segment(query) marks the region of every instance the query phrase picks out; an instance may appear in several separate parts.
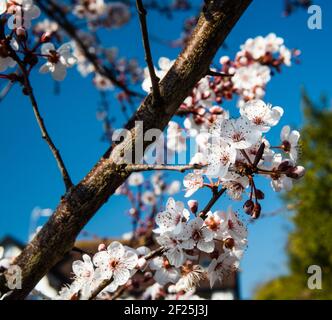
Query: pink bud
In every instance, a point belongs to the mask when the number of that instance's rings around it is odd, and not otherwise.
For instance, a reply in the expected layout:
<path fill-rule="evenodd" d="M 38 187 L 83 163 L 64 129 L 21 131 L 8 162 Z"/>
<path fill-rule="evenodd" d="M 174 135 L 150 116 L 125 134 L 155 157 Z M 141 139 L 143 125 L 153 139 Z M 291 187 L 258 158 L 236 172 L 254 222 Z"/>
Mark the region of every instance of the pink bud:
<path fill-rule="evenodd" d="M 206 110 L 203 108 L 199 108 L 197 111 L 198 114 L 202 116 L 205 114 Z"/>
<path fill-rule="evenodd" d="M 198 210 L 198 201 L 196 200 L 189 200 L 188 202 L 188 206 L 190 210 L 193 214 L 196 214 Z"/>
<path fill-rule="evenodd" d="M 218 106 L 213 106 L 215 107 L 211 107 L 209 111 L 211 112 L 209 113 L 215 114 L 219 114 L 223 113 L 223 109 L 222 108 Z"/>
<path fill-rule="evenodd" d="M 26 38 L 26 30 L 22 27 L 20 27 L 16 29 L 16 34 L 19 38 L 24 39 Z"/>
<path fill-rule="evenodd" d="M 49 32 L 47 32 L 43 34 L 40 39 L 40 42 L 43 43 L 49 42 L 51 38 L 51 36 Z"/>
<path fill-rule="evenodd" d="M 289 169 L 286 173 L 287 176 L 294 179 L 298 179 L 302 178 L 305 174 L 305 168 L 302 166 L 297 166 Z"/>
<path fill-rule="evenodd" d="M 98 249 L 99 253 L 101 251 L 105 251 L 107 247 L 106 246 L 106 245 L 102 243 L 103 244 L 99 244 Z"/>
<path fill-rule="evenodd" d="M 144 276 L 146 279 L 151 279 L 153 276 L 152 272 L 146 272 L 145 271 Z"/>
<path fill-rule="evenodd" d="M 131 208 L 129 211 L 129 213 L 132 217 L 136 217 L 137 213 L 137 210 L 135 208 Z"/>
<path fill-rule="evenodd" d="M 141 268 L 141 270 L 145 268 L 147 264 L 147 262 L 145 258 L 142 258 L 138 259 L 137 265 L 140 270 Z"/>
<path fill-rule="evenodd" d="M 229 62 L 230 60 L 231 59 L 227 56 L 222 56 L 220 59 L 220 64 L 225 64 Z"/>

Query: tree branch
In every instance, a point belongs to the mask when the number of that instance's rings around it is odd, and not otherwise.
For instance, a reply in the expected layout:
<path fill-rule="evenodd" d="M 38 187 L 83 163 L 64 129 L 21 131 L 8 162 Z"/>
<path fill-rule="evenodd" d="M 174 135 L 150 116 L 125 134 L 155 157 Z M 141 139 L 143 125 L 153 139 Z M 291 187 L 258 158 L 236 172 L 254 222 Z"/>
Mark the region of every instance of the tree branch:
<path fill-rule="evenodd" d="M 100 63 L 99 59 L 95 54 L 91 53 L 88 47 L 81 38 L 76 29 L 74 25 L 67 19 L 66 14 L 59 5 L 58 5 L 52 0 L 47 1 L 46 5 L 43 0 L 35 0 L 36 3 L 40 8 L 48 17 L 57 22 L 62 29 L 76 42 L 82 51 L 87 60 L 94 66 L 96 72 L 110 80 L 114 85 L 121 89 L 130 96 L 145 98 L 142 94 L 131 90 L 123 83 L 117 79 L 113 72 L 108 68 Z"/>
<path fill-rule="evenodd" d="M 146 19 L 147 12 L 144 7 L 142 0 L 136 0 L 137 11 L 138 11 L 141 28 L 143 43 L 144 48 L 145 52 L 145 60 L 147 64 L 149 71 L 151 81 L 152 85 L 152 91 L 154 99 L 159 100 L 160 98 L 159 82 L 160 80 L 156 75 L 152 57 L 150 45 L 149 40 L 147 24 Z"/>
<path fill-rule="evenodd" d="M 145 132 L 152 128 L 162 130 L 164 129 L 183 101 L 190 93 L 192 89 L 202 77 L 204 77 L 215 55 L 229 33 L 251 2 L 251 0 L 211 0 L 206 2 L 205 8 L 201 14 L 196 27 L 184 50 L 179 56 L 170 70 L 160 83 L 161 103 L 154 101 L 151 94 L 147 96 L 133 117 L 125 127 L 132 133 L 119 142 L 114 144 L 80 183 L 71 189 L 61 200 L 54 213 L 34 238 L 13 262 L 22 269 L 22 289 L 13 290 L 5 299 L 24 299 L 38 282 L 73 246 L 77 236 L 98 210 L 127 178 L 130 174 L 120 174 L 116 169 L 117 163 L 121 163 L 123 154 L 132 150 L 137 143 L 141 143 L 144 151 L 152 141 L 142 141 Z M 8 292 L 4 273 L 0 278 L 0 293 Z M 137 151 L 137 159 L 141 159 L 144 155 Z M 138 123 L 138 127 L 134 125 Z"/>
<path fill-rule="evenodd" d="M 200 213 L 200 218 L 201 216 L 204 220 L 207 216 L 207 214 L 211 209 L 214 205 L 225 192 L 228 189 L 224 188 L 222 188 L 218 191 L 217 189 L 214 193 L 213 196 L 209 202 L 206 206 Z"/>
<path fill-rule="evenodd" d="M 232 75 L 230 74 L 219 72 L 214 71 L 210 69 L 209 69 L 207 73 L 207 75 L 217 77 L 231 77 Z"/>
<path fill-rule="evenodd" d="M 197 164 L 189 165 L 155 165 L 139 164 L 137 165 L 127 165 L 124 170 L 129 173 L 135 172 L 150 171 L 178 171 L 182 173 L 189 170 L 196 170 L 203 169 L 205 166 Z"/>

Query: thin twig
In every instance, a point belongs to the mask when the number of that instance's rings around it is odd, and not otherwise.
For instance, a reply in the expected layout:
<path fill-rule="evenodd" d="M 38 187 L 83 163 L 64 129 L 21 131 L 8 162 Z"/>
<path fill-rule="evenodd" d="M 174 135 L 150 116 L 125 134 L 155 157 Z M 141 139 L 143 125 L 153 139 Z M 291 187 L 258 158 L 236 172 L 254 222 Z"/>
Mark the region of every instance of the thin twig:
<path fill-rule="evenodd" d="M 206 218 L 207 214 L 211 209 L 214 205 L 225 192 L 228 189 L 224 188 L 221 188 L 219 191 L 215 192 L 214 192 L 213 196 L 209 202 L 206 206 L 200 213 L 200 218 L 201 216 L 204 220 Z"/>
<path fill-rule="evenodd" d="M 0 93 L 0 103 L 2 102 L 9 92 L 13 86 L 15 82 L 9 81 L 2 89 Z"/>
<path fill-rule="evenodd" d="M 139 164 L 137 165 L 127 165 L 124 170 L 127 172 L 132 172 L 153 171 L 178 171 L 182 173 L 189 170 L 197 170 L 202 169 L 206 166 L 198 164 L 188 165 L 155 165 Z"/>
<path fill-rule="evenodd" d="M 48 145 L 57 163 L 59 169 L 63 178 L 64 183 L 67 191 L 73 186 L 73 184 L 65 165 L 63 160 L 59 151 L 56 147 L 48 132 L 43 119 L 39 111 L 38 105 L 30 82 L 29 75 L 24 64 L 16 54 L 17 53 L 12 54 L 14 60 L 16 61 L 22 73 L 24 81 L 24 86 L 26 93 L 29 97 L 35 116 L 43 138 Z"/>
<path fill-rule="evenodd" d="M 147 64 L 149 71 L 150 76 L 152 85 L 152 90 L 153 96 L 156 101 L 160 100 L 160 92 L 159 83 L 160 79 L 156 75 L 152 57 L 150 45 L 147 25 L 146 18 L 147 12 L 144 7 L 142 0 L 136 0 L 137 11 L 138 11 L 141 28 L 143 42 L 145 53 L 145 60 Z"/>
<path fill-rule="evenodd" d="M 219 72 L 214 71 L 210 69 L 209 69 L 207 73 L 207 75 L 217 77 L 231 77 L 232 75 L 230 74 Z"/>
<path fill-rule="evenodd" d="M 103 76 L 107 78 L 116 86 L 124 91 L 127 95 L 135 97 L 143 98 L 144 96 L 139 93 L 129 89 L 125 84 L 117 79 L 115 74 L 110 69 L 105 66 L 101 64 L 97 56 L 91 52 L 88 46 L 86 45 L 74 26 L 67 18 L 66 14 L 60 6 L 53 1 L 48 1 L 49 8 L 42 0 L 35 0 L 38 5 L 43 12 L 50 18 L 57 22 L 64 31 L 77 43 L 85 57 L 94 67 L 96 72 Z"/>

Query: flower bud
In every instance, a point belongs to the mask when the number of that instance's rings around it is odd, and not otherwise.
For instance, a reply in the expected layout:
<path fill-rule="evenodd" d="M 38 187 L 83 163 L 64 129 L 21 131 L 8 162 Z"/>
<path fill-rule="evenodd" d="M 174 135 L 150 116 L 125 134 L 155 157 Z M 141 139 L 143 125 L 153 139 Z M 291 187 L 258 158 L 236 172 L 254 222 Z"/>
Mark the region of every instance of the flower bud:
<path fill-rule="evenodd" d="M 147 262 L 145 258 L 142 258 L 138 259 L 137 265 L 139 269 L 143 270 L 147 265 Z"/>
<path fill-rule="evenodd" d="M 293 166 L 289 160 L 287 160 L 283 161 L 278 167 L 278 170 L 284 172 L 290 169 L 291 168 L 293 168 Z"/>
<path fill-rule="evenodd" d="M 144 275 L 145 280 L 150 280 L 153 276 L 152 272 L 145 272 Z"/>
<path fill-rule="evenodd" d="M 265 198 L 265 194 L 259 189 L 256 189 L 255 194 L 256 199 L 261 200 Z"/>
<path fill-rule="evenodd" d="M 289 169 L 286 173 L 287 176 L 294 179 L 298 179 L 302 178 L 305 174 L 305 168 L 302 166 L 297 166 Z"/>
<path fill-rule="evenodd" d="M 228 63 L 230 60 L 231 59 L 227 56 L 222 56 L 219 61 L 220 61 L 220 65 L 221 63 L 222 65 Z"/>
<path fill-rule="evenodd" d="M 196 200 L 189 200 L 188 202 L 188 206 L 190 210 L 193 214 L 196 214 L 198 210 L 198 201 Z"/>
<path fill-rule="evenodd" d="M 236 73 L 236 69 L 234 67 L 230 67 L 228 70 L 228 74 L 230 75 L 234 75 Z"/>
<path fill-rule="evenodd" d="M 197 114 L 201 116 L 203 116 L 206 112 L 207 111 L 203 108 L 199 108 L 197 111 Z"/>
<path fill-rule="evenodd" d="M 224 242 L 225 248 L 230 249 L 230 250 L 234 248 L 235 244 L 235 242 L 233 238 L 227 238 Z"/>
<path fill-rule="evenodd" d="M 21 40 L 25 40 L 27 36 L 26 30 L 22 27 L 18 27 L 16 30 L 16 34 L 19 39 Z"/>
<path fill-rule="evenodd" d="M 245 213 L 251 215 L 253 211 L 254 207 L 254 202 L 252 200 L 248 200 L 244 203 L 243 208 Z"/>
<path fill-rule="evenodd" d="M 40 39 L 40 42 L 43 43 L 49 42 L 51 40 L 51 36 L 49 32 L 47 32 L 43 34 Z"/>
<path fill-rule="evenodd" d="M 137 217 L 137 209 L 133 208 L 132 207 L 129 211 L 130 216 L 135 217 Z"/>
<path fill-rule="evenodd" d="M 98 248 L 98 252 L 103 251 L 105 251 L 107 249 L 105 244 L 101 243 L 103 244 L 99 244 Z"/>
<path fill-rule="evenodd" d="M 221 114 L 223 113 L 223 109 L 221 107 L 217 106 L 212 106 L 214 107 L 211 107 L 209 111 L 211 112 L 209 113 L 216 114 Z"/>
<path fill-rule="evenodd" d="M 261 205 L 258 203 L 257 202 L 254 206 L 252 213 L 252 215 L 251 215 L 253 219 L 258 219 L 260 217 L 261 211 Z"/>

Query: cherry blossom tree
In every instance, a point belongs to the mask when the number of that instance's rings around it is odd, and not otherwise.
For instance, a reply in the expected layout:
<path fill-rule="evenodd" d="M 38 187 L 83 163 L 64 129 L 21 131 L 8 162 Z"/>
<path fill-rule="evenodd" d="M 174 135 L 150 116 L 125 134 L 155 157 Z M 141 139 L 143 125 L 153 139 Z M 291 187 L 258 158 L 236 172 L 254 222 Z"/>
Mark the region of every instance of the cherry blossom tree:
<path fill-rule="evenodd" d="M 25 299 L 33 291 L 40 279 L 73 248 L 78 235 L 103 204 L 112 196 L 122 195 L 128 199 L 133 228 L 128 237 L 133 240 L 141 239 L 141 246 L 129 247 L 115 240 L 107 246 L 101 243 L 96 254 L 82 254 L 82 259 L 73 263 L 73 281 L 61 290 L 57 299 L 115 299 L 149 279 L 153 284 L 143 290 L 142 298 L 157 299 L 198 299 L 194 292 L 202 280 L 208 279 L 212 287 L 237 269 L 248 243 L 246 227 L 233 207 L 225 208 L 219 200 L 225 193 L 234 201 L 242 201 L 244 211 L 252 219 L 258 219 L 262 210 L 260 202 L 265 196 L 258 186 L 257 177 L 262 176 L 269 179 L 273 191 L 290 190 L 293 182 L 304 175 L 305 169 L 296 164 L 300 134 L 286 125 L 279 134 L 274 128 L 288 108 L 267 103 L 264 99 L 267 86 L 275 74 L 297 62 L 300 51 L 287 48 L 285 40 L 272 33 L 247 39 L 234 57 L 225 56 L 215 57 L 227 36 L 250 4 L 251 0 L 228 0 L 202 1 L 199 14 L 185 23 L 181 37 L 167 45 L 182 47 L 182 52 L 175 61 L 160 56 L 157 66 L 153 62 L 147 16 L 151 9 L 171 17 L 179 11 L 191 11 L 194 2 L 184 0 L 164 1 L 121 1 L 91 0 L 59 1 L 47 0 L 1 0 L 0 5 L 0 77 L 5 84 L 1 93 L 3 99 L 15 84 L 30 102 L 42 135 L 55 159 L 65 186 L 65 193 L 47 223 L 38 231 L 20 255 L 9 260 L 0 258 L 0 291 L 4 299 Z M 39 72 L 41 77 L 51 76 L 56 82 L 66 82 L 66 75 L 75 68 L 83 77 L 92 76 L 94 86 L 105 102 L 98 115 L 104 126 L 104 138 L 113 144 L 81 182 L 74 183 L 41 115 L 31 79 L 31 73 Z M 117 48 L 108 48 L 99 37 L 98 31 L 121 28 L 137 13 L 140 26 L 146 65 L 142 66 L 132 58 L 119 58 Z M 124 114 L 132 107 L 137 109 L 122 130 L 114 130 L 107 104 L 106 91 L 116 91 L 116 100 Z M 11 289 L 7 287 L 10 265 L 18 266 L 22 272 L 22 289 Z M 193 142 L 188 163 L 179 163 L 167 160 L 182 152 L 188 153 L 186 146 L 189 140 Z M 199 203 L 193 196 L 204 189 L 211 190 L 211 200 L 205 204 Z M 183 174 L 182 181 L 168 182 L 165 173 L 175 171 Z M 231 117 L 226 102 L 236 99 L 238 117 Z M 187 204 L 176 199 L 181 187 L 186 190 Z M 274 147 L 268 140 L 274 134 L 280 135 L 280 143 Z M 209 256 L 209 266 L 205 269 L 201 264 L 202 254 Z M 135 278 L 140 272 L 142 281 L 138 285 Z"/>

